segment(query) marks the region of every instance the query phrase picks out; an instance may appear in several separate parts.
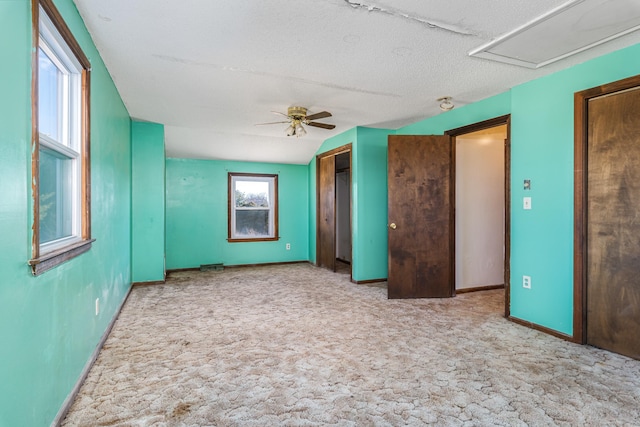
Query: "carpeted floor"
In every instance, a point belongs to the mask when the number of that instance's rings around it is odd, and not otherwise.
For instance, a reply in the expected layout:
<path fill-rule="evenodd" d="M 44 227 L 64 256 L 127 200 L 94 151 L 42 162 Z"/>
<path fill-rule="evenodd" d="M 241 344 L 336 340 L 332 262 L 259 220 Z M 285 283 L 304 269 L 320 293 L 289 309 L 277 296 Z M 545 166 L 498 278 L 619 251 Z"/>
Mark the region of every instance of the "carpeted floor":
<path fill-rule="evenodd" d="M 464 294 L 451 299 L 425 300 L 387 300 L 385 288 L 351 284 L 347 275 L 333 273 L 305 264 L 228 269 L 220 272 L 185 272 L 172 274 L 164 285 L 135 286 L 114 328 L 63 424 L 67 426 L 372 426 L 431 425 L 452 426 L 640 425 L 640 362 L 587 346 L 576 345 L 509 322 L 503 318 L 503 290 Z"/>

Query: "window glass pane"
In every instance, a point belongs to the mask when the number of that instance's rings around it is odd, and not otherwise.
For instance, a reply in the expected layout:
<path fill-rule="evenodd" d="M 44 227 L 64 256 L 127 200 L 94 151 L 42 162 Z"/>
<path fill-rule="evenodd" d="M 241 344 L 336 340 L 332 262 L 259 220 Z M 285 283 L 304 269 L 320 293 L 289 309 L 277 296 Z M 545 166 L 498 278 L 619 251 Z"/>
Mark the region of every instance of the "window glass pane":
<path fill-rule="evenodd" d="M 42 49 L 39 49 L 38 82 L 38 121 L 39 132 L 59 141 L 60 110 L 59 93 L 59 85 L 62 77 L 62 73 Z"/>
<path fill-rule="evenodd" d="M 72 185 L 72 169 L 74 160 L 61 156 L 53 150 L 44 148 L 40 150 L 39 192 L 39 213 L 40 243 L 48 242 L 72 235 L 73 209 L 72 195 L 73 191 Z"/>
<path fill-rule="evenodd" d="M 235 180 L 235 207 L 269 207 L 269 183 L 264 181 L 245 181 Z"/>
<path fill-rule="evenodd" d="M 269 210 L 237 210 L 235 213 L 236 217 L 235 226 L 235 238 L 248 238 L 269 237 Z"/>
<path fill-rule="evenodd" d="M 268 240 L 276 240 L 278 232 L 277 215 L 277 175 L 259 174 L 254 175 L 229 173 L 229 198 L 230 202 L 229 211 L 229 241 Z"/>

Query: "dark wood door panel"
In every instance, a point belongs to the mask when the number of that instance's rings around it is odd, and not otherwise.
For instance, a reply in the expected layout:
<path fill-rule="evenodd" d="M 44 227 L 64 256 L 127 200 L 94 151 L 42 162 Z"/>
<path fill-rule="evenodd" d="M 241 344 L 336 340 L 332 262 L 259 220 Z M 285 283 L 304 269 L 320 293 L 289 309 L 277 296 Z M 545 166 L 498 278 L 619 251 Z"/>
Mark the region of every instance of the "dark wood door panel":
<path fill-rule="evenodd" d="M 419 202 L 417 204 L 422 208 L 426 223 L 448 220 L 449 215 L 449 211 L 442 208 L 448 204 L 449 191 L 449 187 L 448 183 L 443 183 L 444 180 L 449 180 L 448 176 L 441 178 L 428 178 L 417 188 L 416 197 Z"/>
<path fill-rule="evenodd" d="M 451 199 L 451 144 L 449 136 L 389 136 L 388 156 L 389 198 L 388 202 L 389 222 L 389 254 L 388 297 L 395 298 L 447 297 L 453 296 L 453 261 Z"/>
<path fill-rule="evenodd" d="M 415 297 L 416 258 L 414 253 L 401 249 L 395 249 L 388 255 L 396 260 L 389 268 L 388 277 L 394 277 L 394 286 L 388 286 L 388 299 L 411 298 Z"/>
<path fill-rule="evenodd" d="M 586 286 L 587 300 L 587 342 L 592 345 L 632 357 L 640 359 L 640 211 L 638 203 L 640 199 L 640 110 L 640 88 L 589 100 L 588 110 L 587 147 L 587 254 Z"/>
<path fill-rule="evenodd" d="M 317 258 L 319 266 L 335 271 L 335 166 L 335 156 L 331 155 L 319 159 L 318 166 L 318 183 L 319 187 L 318 210 L 318 231 Z"/>

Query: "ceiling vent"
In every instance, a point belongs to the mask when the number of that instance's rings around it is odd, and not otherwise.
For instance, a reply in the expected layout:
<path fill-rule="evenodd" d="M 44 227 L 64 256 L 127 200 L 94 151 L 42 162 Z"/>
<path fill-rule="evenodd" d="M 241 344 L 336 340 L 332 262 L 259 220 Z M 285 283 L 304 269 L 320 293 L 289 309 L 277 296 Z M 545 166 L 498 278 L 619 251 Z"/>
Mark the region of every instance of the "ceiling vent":
<path fill-rule="evenodd" d="M 469 55 L 530 68 L 538 68 L 640 29 L 640 0 L 572 0 L 524 25 L 470 52 Z"/>

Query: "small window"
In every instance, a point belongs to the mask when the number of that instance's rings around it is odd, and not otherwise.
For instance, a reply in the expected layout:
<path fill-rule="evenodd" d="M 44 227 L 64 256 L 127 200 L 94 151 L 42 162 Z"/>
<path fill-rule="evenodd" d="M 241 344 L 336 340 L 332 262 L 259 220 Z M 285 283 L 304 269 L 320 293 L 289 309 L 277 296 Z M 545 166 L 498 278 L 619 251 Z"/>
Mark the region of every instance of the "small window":
<path fill-rule="evenodd" d="M 229 191 L 228 236 L 230 242 L 255 241 L 263 241 L 278 240 L 278 224 L 277 175 L 228 173 Z"/>
<path fill-rule="evenodd" d="M 34 233 L 31 264 L 34 274 L 39 274 L 89 249 L 90 245 L 89 172 L 89 62 L 64 22 L 51 0 L 39 0 L 33 12 L 38 23 L 35 51 L 36 59 L 34 73 L 33 113 L 34 127 L 32 161 L 34 209 Z"/>

